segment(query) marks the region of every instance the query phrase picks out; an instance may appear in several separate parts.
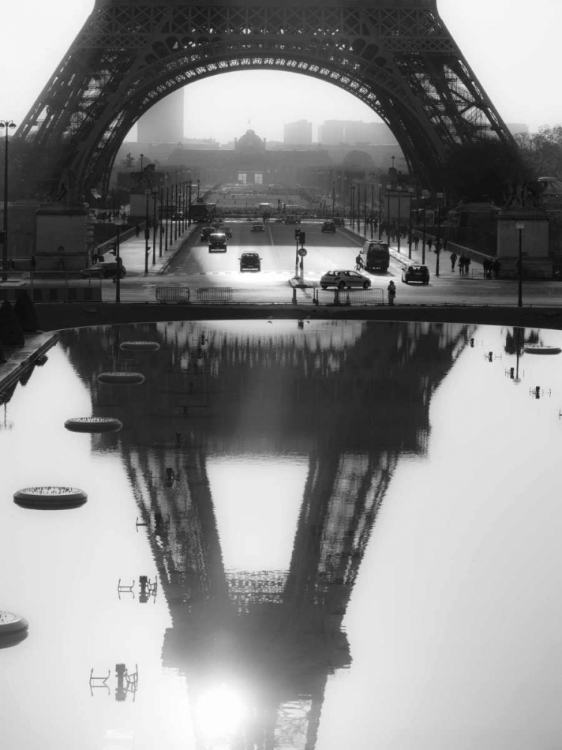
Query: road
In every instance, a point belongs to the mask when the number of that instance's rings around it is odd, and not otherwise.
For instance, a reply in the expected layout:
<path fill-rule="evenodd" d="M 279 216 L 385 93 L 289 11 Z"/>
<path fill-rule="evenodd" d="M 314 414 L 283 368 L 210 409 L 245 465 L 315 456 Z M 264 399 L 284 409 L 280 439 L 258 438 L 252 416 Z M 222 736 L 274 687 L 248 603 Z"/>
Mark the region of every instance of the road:
<path fill-rule="evenodd" d="M 295 229 L 305 230 L 307 255 L 304 260 L 304 277 L 308 287 L 296 290 L 297 302 L 312 302 L 314 287 L 319 287 L 320 276 L 331 268 L 353 268 L 363 239 L 340 227 L 335 234 L 321 232 L 321 221 L 310 221 L 297 225 L 267 224 L 264 232 L 251 232 L 251 221 L 230 220 L 233 233 L 226 253 L 209 253 L 207 243 L 200 241 L 200 226 L 175 254 L 163 272 L 146 276 L 132 268 L 121 284 L 122 301 L 154 301 L 156 286 L 184 285 L 193 290 L 203 287 L 227 286 L 233 288 L 233 300 L 237 302 L 286 304 L 291 302 L 293 291 L 288 281 L 295 276 Z M 426 260 L 431 272 L 431 280 L 428 286 L 401 283 L 402 264 L 394 251 L 388 274 L 364 274 L 371 279 L 373 288 L 380 288 L 386 297 L 386 287 L 391 277 L 397 285 L 396 304 L 433 305 L 516 305 L 518 296 L 517 282 L 512 280 L 485 280 L 479 268 L 473 265 L 471 276 L 463 276 L 451 271 L 448 253 L 441 253 L 441 275 L 435 276 L 436 254 L 428 252 Z M 562 285 L 554 281 L 525 281 L 523 288 L 524 305 L 558 305 L 562 299 Z M 239 272 L 240 253 L 249 251 L 259 252 L 262 259 L 262 270 L 258 272 Z M 319 304 L 329 304 L 333 299 L 333 290 L 319 291 Z M 104 298 L 110 299 L 115 294 L 112 282 L 104 282 Z M 413 260 L 421 260 L 421 252 L 413 252 Z M 407 247 L 403 244 L 402 251 L 407 253 Z"/>

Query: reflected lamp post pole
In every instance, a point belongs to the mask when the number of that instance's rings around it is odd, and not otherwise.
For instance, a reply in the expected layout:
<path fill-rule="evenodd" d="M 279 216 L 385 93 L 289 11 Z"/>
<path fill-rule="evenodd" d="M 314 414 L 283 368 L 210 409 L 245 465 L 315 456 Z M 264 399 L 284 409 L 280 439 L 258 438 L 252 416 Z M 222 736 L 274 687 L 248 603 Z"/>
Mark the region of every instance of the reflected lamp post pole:
<path fill-rule="evenodd" d="M 516 228 L 518 231 L 518 236 L 519 240 L 518 245 L 518 307 L 522 307 L 522 284 L 523 276 L 522 253 L 522 235 L 525 225 L 523 222 L 516 222 Z"/>
<path fill-rule="evenodd" d="M 11 120 L 0 120 L 0 128 L 5 128 L 5 142 L 4 165 L 4 185 L 3 208 L 3 228 L 2 232 L 3 248 L 3 269 L 2 280 L 7 282 L 8 272 L 8 156 L 9 134 L 9 130 L 15 128 L 16 124 Z"/>
<path fill-rule="evenodd" d="M 144 272 L 146 276 L 148 273 L 148 258 L 150 250 L 150 239 L 149 216 L 149 200 L 151 193 L 150 189 L 145 189 L 146 202 L 145 207 L 145 229 L 144 233 L 145 241 L 145 265 Z"/>
<path fill-rule="evenodd" d="M 436 192 L 437 204 L 437 225 L 436 244 L 435 248 L 436 252 L 436 277 L 439 277 L 440 265 L 440 256 L 441 246 L 440 231 L 441 209 L 441 201 L 444 196 L 443 192 Z"/>

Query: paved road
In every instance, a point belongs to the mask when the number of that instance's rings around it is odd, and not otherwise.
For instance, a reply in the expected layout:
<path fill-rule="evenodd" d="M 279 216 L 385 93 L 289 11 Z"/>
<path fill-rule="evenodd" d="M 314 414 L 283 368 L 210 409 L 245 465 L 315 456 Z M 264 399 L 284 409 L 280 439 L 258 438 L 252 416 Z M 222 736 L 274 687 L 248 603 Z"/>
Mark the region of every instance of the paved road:
<path fill-rule="evenodd" d="M 184 285 L 193 290 L 203 287 L 229 286 L 234 290 L 233 299 L 238 302 L 287 304 L 291 302 L 293 293 L 289 280 L 295 276 L 295 229 L 305 230 L 307 254 L 304 263 L 304 276 L 308 288 L 297 289 L 297 302 L 310 302 L 322 274 L 331 268 L 353 268 L 358 250 L 364 239 L 348 230 L 339 230 L 334 234 L 321 232 L 321 222 L 308 222 L 298 225 L 268 224 L 264 233 L 251 232 L 251 221 L 228 221 L 234 232 L 226 253 L 209 253 L 207 244 L 200 241 L 200 226 L 195 226 L 189 239 L 178 240 L 173 249 L 161 259 L 157 256 L 155 267 L 150 263 L 148 277 L 144 273 L 143 240 L 131 240 L 124 244 L 122 250 L 128 274 L 121 284 L 121 298 L 123 302 L 154 301 L 156 286 Z M 396 303 L 427 305 L 487 305 L 492 304 L 517 305 L 517 282 L 512 280 L 484 280 L 481 266 L 473 263 L 469 277 L 451 271 L 448 253 L 441 253 L 439 278 L 435 276 L 436 254 L 426 251 L 426 262 L 430 269 L 431 279 L 428 286 L 401 284 L 401 269 L 408 260 L 406 243 L 402 243 L 402 255 L 398 255 L 396 245 L 392 249 L 391 265 L 387 274 L 365 274 L 371 278 L 373 287 L 385 291 L 389 280 L 393 277 L 398 287 Z M 523 305 L 558 305 L 562 303 L 562 284 L 552 281 L 524 281 Z M 262 259 L 262 272 L 239 272 L 239 258 L 242 251 L 258 251 Z M 107 280 L 103 284 L 105 300 L 114 299 L 115 286 Z M 319 291 L 320 304 L 332 302 L 333 291 Z M 412 261 L 422 262 L 422 250 L 412 250 Z"/>

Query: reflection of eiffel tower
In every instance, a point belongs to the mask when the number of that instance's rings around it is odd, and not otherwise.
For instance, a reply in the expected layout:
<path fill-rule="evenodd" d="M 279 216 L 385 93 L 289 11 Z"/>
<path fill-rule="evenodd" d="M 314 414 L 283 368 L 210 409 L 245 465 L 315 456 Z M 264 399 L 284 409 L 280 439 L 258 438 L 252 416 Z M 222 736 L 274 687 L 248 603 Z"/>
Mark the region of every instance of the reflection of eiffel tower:
<path fill-rule="evenodd" d="M 424 452 L 429 431 L 429 399 L 471 334 L 459 326 L 328 324 L 298 339 L 292 322 L 286 332 L 243 334 L 239 325 L 205 323 L 145 327 L 145 332 L 164 344 L 158 355 L 129 363 L 148 377 L 144 397 L 139 389 L 113 403 L 126 427 L 112 439 L 120 442 L 164 590 L 174 625 L 165 634 L 163 662 L 185 673 L 193 707 L 216 685 L 234 683 L 246 697 L 251 713 L 237 747 L 273 748 L 278 743 L 314 749 L 328 676 L 352 661 L 342 623 L 374 522 L 401 452 Z M 207 460 L 215 452 L 254 452 L 256 448 L 268 452 L 296 450 L 308 457 L 308 472 L 288 570 L 264 571 L 224 570 L 220 538 L 207 472 Z M 83 340 L 85 355 L 75 366 L 84 373 L 119 354 L 114 333 L 98 340 L 88 331 L 68 333 L 67 340 Z M 96 397 L 111 400 L 112 387 L 103 387 Z M 204 329 L 207 342 L 202 353 L 196 342 Z M 206 747 L 205 731 L 200 727 L 198 743 Z M 276 426 L 273 435 L 263 428 L 268 422 Z"/>

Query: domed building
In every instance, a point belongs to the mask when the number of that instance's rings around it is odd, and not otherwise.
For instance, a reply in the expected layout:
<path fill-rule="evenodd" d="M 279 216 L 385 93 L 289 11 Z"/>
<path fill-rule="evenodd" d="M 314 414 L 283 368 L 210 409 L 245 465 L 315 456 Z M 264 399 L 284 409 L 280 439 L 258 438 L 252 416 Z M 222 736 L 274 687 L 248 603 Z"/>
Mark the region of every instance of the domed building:
<path fill-rule="evenodd" d="M 262 140 L 252 129 L 248 129 L 245 134 L 238 139 L 235 140 L 234 148 L 238 153 L 245 154 L 264 154 L 266 150 L 266 144 L 265 139 Z"/>

